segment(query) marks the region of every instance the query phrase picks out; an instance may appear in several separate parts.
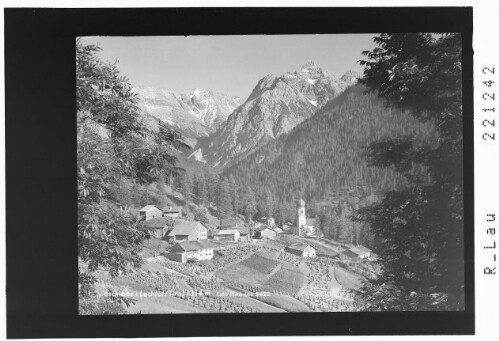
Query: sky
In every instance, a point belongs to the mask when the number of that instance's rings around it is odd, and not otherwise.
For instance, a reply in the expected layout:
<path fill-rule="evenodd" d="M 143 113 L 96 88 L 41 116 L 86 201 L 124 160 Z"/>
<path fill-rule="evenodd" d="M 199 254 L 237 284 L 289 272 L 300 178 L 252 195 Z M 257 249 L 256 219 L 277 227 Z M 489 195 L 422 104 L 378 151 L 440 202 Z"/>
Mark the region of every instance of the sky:
<path fill-rule="evenodd" d="M 202 88 L 229 95 L 247 98 L 260 79 L 269 74 L 279 75 L 298 70 L 308 61 L 313 61 L 330 74 L 339 77 L 349 70 L 362 72 L 362 68 L 357 61 L 364 58 L 360 52 L 374 48 L 372 40 L 375 34 L 323 34 L 319 35 L 268 35 L 234 36 L 116 37 L 83 37 L 83 43 L 98 43 L 103 50 L 98 54 L 103 60 L 112 61 L 118 60 L 118 67 L 122 75 L 127 76 L 134 87 L 143 87 L 148 86 L 167 89 L 177 92 L 188 92 L 195 88 Z"/>

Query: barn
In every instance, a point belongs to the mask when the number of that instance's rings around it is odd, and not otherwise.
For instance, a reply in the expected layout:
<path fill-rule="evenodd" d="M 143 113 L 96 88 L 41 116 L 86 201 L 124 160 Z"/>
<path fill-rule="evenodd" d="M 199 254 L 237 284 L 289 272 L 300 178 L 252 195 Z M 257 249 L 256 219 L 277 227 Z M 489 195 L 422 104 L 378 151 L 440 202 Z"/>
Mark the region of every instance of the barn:
<path fill-rule="evenodd" d="M 316 249 L 308 244 L 298 243 L 299 244 L 294 244 L 290 245 L 285 248 L 285 251 L 296 255 L 302 257 L 316 257 Z"/>
<path fill-rule="evenodd" d="M 149 219 L 144 222 L 144 229 L 148 230 L 151 235 L 152 236 L 157 239 L 161 239 L 167 234 L 168 230 L 172 227 L 174 222 L 171 218 L 165 217 L 159 217 L 157 218 Z"/>
<path fill-rule="evenodd" d="M 277 236 L 277 233 L 271 229 L 269 228 L 264 228 L 264 229 L 257 231 L 256 236 L 257 238 L 264 239 L 275 240 Z"/>
<path fill-rule="evenodd" d="M 366 259 L 370 260 L 375 257 L 371 256 L 373 255 L 372 250 L 371 250 L 368 248 L 361 245 L 356 245 L 358 246 L 351 247 L 349 250 L 356 254 L 357 254 L 358 257 L 362 259 Z"/>
<path fill-rule="evenodd" d="M 139 217 L 143 220 L 148 220 L 160 217 L 162 216 L 162 210 L 157 207 L 153 205 L 147 205 L 145 206 L 139 210 Z"/>
<path fill-rule="evenodd" d="M 183 240 L 187 241 L 191 241 L 207 239 L 207 229 L 201 223 L 193 221 L 182 221 L 184 220 L 176 222 L 173 228 L 168 235 L 168 239 L 170 242 Z"/>
<path fill-rule="evenodd" d="M 239 240 L 240 236 L 240 232 L 237 230 L 218 230 L 214 232 L 213 239 L 219 241 L 237 242 Z"/>
<path fill-rule="evenodd" d="M 182 207 L 178 206 L 174 206 L 170 204 L 166 207 L 163 208 L 163 217 L 181 218 L 182 216 Z"/>
<path fill-rule="evenodd" d="M 170 253 L 170 259 L 183 263 L 190 261 L 188 260 L 199 261 L 208 260 L 213 258 L 213 250 L 214 246 L 210 242 L 206 240 L 202 240 L 198 241 L 185 241 L 177 243 L 171 248 Z"/>
<path fill-rule="evenodd" d="M 238 241 L 243 242 L 250 242 L 251 240 L 251 232 L 250 228 L 244 227 L 242 227 L 237 229 L 240 235 Z"/>
<path fill-rule="evenodd" d="M 283 233 L 284 232 L 283 229 L 282 229 L 278 227 L 274 227 L 273 229 L 275 232 L 279 234 L 279 233 Z"/>
<path fill-rule="evenodd" d="M 345 260 L 353 260 L 358 259 L 358 254 L 354 252 L 349 249 L 348 249 L 346 250 L 345 250 L 340 253 L 339 254 L 339 258 Z"/>

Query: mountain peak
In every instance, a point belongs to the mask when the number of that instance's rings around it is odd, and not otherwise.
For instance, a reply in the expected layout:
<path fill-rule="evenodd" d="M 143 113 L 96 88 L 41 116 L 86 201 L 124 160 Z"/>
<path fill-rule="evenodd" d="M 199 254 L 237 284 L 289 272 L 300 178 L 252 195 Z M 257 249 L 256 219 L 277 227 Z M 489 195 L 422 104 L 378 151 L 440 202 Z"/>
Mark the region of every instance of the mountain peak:
<path fill-rule="evenodd" d="M 202 88 L 194 88 L 191 90 L 191 94 L 198 96 L 201 94 L 208 92 L 208 91 Z"/>
<path fill-rule="evenodd" d="M 340 79 L 343 80 L 348 80 L 352 78 L 360 78 L 360 76 L 359 72 L 355 72 L 351 70 L 349 70 L 343 74 Z"/>
<path fill-rule="evenodd" d="M 329 74 L 325 71 L 316 63 L 312 61 L 305 63 L 301 68 L 301 70 L 295 73 L 304 77 L 309 81 L 321 78 L 328 78 Z"/>
<path fill-rule="evenodd" d="M 314 61 L 310 61 L 306 63 L 301 67 L 301 71 L 304 72 L 311 70 L 319 70 L 321 69 Z"/>

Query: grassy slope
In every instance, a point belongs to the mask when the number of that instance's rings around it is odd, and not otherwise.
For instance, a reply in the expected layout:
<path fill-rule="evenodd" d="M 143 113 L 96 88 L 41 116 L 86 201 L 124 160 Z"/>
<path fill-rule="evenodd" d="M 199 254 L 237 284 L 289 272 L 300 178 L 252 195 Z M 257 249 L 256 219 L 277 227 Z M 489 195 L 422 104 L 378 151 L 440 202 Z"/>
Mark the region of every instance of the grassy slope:
<path fill-rule="evenodd" d="M 334 275 L 335 273 L 335 277 L 339 284 L 340 284 L 344 287 L 352 289 L 359 289 L 362 285 L 362 283 L 363 277 L 357 274 L 351 272 L 347 270 L 337 266 L 336 265 Z"/>

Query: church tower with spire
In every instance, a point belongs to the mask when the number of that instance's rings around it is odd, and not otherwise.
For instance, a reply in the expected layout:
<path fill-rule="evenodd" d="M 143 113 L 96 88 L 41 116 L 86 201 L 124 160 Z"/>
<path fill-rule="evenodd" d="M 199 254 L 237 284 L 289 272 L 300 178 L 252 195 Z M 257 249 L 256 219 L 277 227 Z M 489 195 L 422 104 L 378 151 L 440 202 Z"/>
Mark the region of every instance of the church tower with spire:
<path fill-rule="evenodd" d="M 306 225 L 305 200 L 301 199 L 300 199 L 297 204 L 297 219 L 296 234 L 300 236 L 301 235 L 301 231 Z"/>

